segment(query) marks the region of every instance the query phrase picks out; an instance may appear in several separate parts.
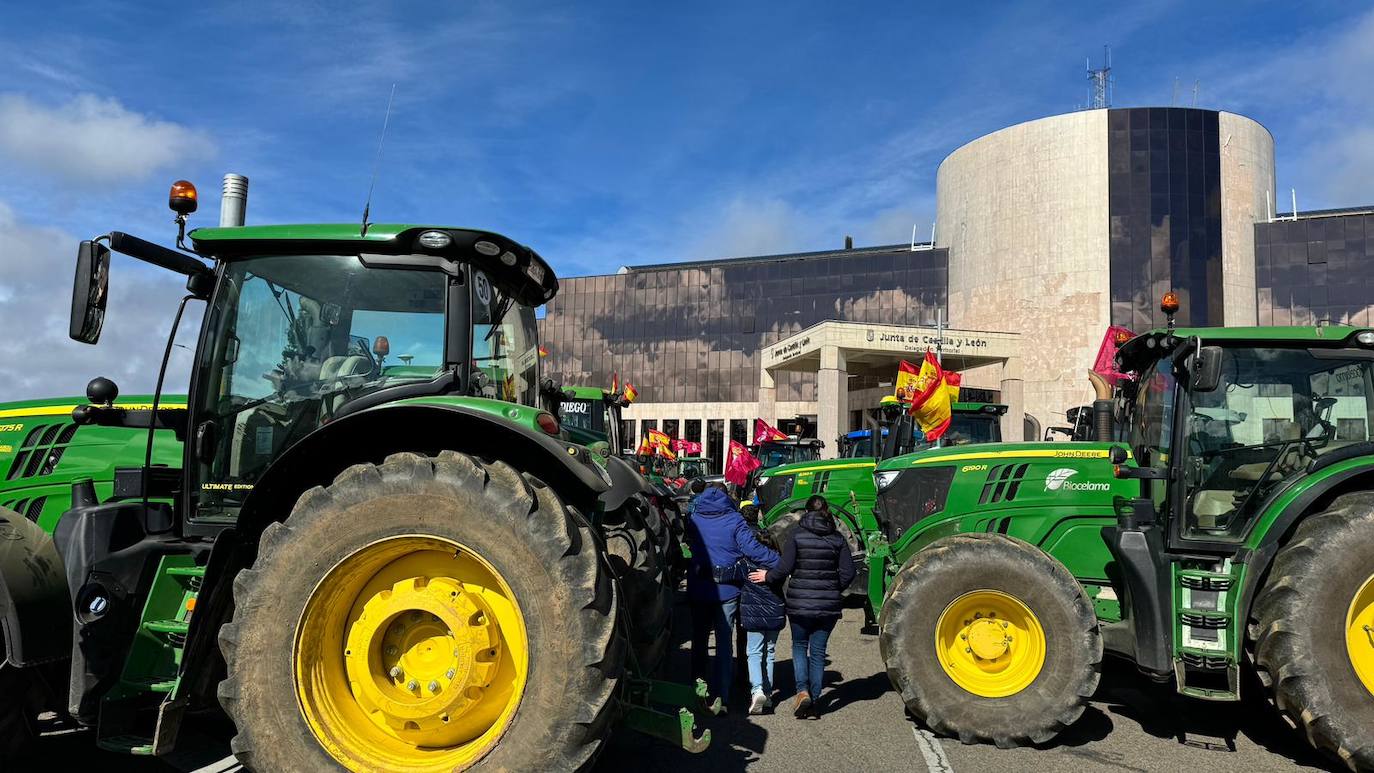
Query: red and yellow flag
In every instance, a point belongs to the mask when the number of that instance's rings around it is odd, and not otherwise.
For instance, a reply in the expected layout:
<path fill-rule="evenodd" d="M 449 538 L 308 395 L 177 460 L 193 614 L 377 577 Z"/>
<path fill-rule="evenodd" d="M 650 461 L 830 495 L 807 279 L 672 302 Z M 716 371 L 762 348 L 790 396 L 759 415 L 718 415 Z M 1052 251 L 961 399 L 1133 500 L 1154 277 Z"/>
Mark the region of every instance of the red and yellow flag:
<path fill-rule="evenodd" d="M 619 385 L 618 372 L 613 372 L 612 378 L 609 390 L 610 394 L 615 395 L 619 393 Z"/>
<path fill-rule="evenodd" d="M 624 390 L 624 398 L 627 403 L 633 402 L 636 398 L 638 393 L 633 384 L 626 382 Z"/>
<path fill-rule="evenodd" d="M 747 447 L 732 439 L 729 443 L 724 477 L 729 482 L 737 486 L 743 486 L 747 484 L 749 473 L 761 466 L 761 462 L 749 452 Z"/>
<path fill-rule="evenodd" d="M 934 353 L 927 351 L 916 380 L 915 391 L 912 396 L 909 412 L 916 420 L 928 441 L 938 440 L 948 429 L 951 421 L 952 413 L 950 394 L 946 384 L 944 372 Z"/>
<path fill-rule="evenodd" d="M 900 364 L 895 383 L 894 395 L 902 402 L 909 403 L 915 391 L 919 370 L 916 366 L 909 362 L 902 360 Z"/>

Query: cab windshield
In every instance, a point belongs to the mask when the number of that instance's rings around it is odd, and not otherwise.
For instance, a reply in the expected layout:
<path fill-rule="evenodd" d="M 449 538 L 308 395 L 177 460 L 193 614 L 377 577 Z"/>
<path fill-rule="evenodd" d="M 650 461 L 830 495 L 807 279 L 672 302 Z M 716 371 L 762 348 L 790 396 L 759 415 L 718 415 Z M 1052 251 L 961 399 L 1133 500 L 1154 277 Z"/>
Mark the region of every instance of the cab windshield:
<path fill-rule="evenodd" d="M 197 410 L 214 457 L 201 464 L 199 501 L 204 515 L 230 514 L 264 469 L 281 451 L 325 422 L 346 402 L 390 386 L 434 379 L 444 368 L 446 274 L 435 271 L 366 268 L 357 256 L 306 255 L 256 258 L 227 264 L 207 317 L 208 335 L 199 366 L 201 375 Z"/>

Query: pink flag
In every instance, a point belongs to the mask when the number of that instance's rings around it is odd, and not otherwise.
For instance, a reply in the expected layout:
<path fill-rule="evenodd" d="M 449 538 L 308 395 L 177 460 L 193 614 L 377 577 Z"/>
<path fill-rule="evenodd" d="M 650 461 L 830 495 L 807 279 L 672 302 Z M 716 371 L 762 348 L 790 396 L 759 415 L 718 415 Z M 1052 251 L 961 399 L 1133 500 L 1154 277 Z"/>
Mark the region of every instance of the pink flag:
<path fill-rule="evenodd" d="M 784 433 L 769 424 L 761 418 L 756 418 L 755 424 L 754 443 L 756 445 L 772 440 L 787 440 L 788 436 Z"/>
<path fill-rule="evenodd" d="M 724 478 L 729 482 L 737 486 L 744 486 L 747 482 L 749 473 L 761 466 L 761 462 L 751 454 L 745 446 L 732 439 L 729 444 Z"/>
<path fill-rule="evenodd" d="M 702 447 L 701 443 L 682 439 L 674 439 L 672 442 L 673 450 L 681 454 L 692 456 L 699 456 L 702 451 Z"/>
<path fill-rule="evenodd" d="M 1122 375 L 1116 370 L 1115 361 L 1116 353 L 1123 344 L 1133 338 L 1134 334 L 1127 328 L 1120 326 L 1112 326 L 1107 329 L 1100 347 L 1092 370 L 1103 377 L 1110 384 L 1114 386 Z"/>

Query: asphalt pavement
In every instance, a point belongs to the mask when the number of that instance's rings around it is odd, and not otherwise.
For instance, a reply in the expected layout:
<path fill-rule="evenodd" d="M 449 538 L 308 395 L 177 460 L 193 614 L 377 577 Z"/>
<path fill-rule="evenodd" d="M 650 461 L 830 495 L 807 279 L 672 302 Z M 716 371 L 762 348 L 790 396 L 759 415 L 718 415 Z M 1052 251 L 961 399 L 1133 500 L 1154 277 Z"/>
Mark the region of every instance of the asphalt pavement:
<path fill-rule="evenodd" d="M 1239 707 L 1188 700 L 1154 686 L 1127 665 L 1109 660 L 1098 692 L 1081 719 L 1057 739 L 1041 747 L 1004 750 L 935 738 L 907 716 L 883 669 L 876 635 L 864 631 L 862 611 L 850 608 L 832 636 L 820 719 L 795 720 L 782 704 L 774 715 L 747 716 L 743 702 L 748 687 L 738 688 L 739 697 L 726 716 L 705 718 L 701 724 L 712 732 L 712 747 L 697 756 L 627 731 L 613 735 L 595 767 L 598 772 L 653 769 L 654 773 L 697 771 L 815 771 L 819 770 L 912 771 L 1229 771 L 1336 770 L 1268 707 L 1256 685 L 1248 685 L 1250 698 Z M 235 768 L 222 744 L 192 738 L 171 762 L 121 756 L 95 751 L 89 732 L 48 724 L 32 771 L 193 771 L 227 773 Z M 679 606 L 674 635 L 679 644 L 669 670 L 683 678 L 688 670 L 686 606 Z M 784 630 L 777 646 L 776 682 L 784 697 L 792 690 L 790 638 Z"/>

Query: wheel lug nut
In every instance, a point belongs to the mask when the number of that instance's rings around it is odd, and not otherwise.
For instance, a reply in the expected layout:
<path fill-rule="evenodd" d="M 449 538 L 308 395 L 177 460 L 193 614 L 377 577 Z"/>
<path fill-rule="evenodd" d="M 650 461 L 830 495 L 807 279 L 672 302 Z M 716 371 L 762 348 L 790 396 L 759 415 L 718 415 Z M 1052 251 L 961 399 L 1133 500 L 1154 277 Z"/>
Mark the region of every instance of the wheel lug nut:
<path fill-rule="evenodd" d="M 428 688 L 431 693 L 437 693 L 440 686 L 438 680 L 433 680 L 428 684 Z"/>
<path fill-rule="evenodd" d="M 960 636 L 961 640 L 965 640 L 966 641 L 968 637 L 967 634 L 961 634 Z"/>
<path fill-rule="evenodd" d="M 451 668 L 446 672 L 446 677 L 451 680 L 455 678 L 456 674 L 456 670 Z"/>
<path fill-rule="evenodd" d="M 1005 629 L 1009 627 L 1009 623 L 1004 621 L 1001 626 Z"/>
<path fill-rule="evenodd" d="M 419 684 L 417 680 L 412 679 L 407 682 L 406 688 L 413 692 L 418 690 Z"/>
<path fill-rule="evenodd" d="M 403 673 L 402 670 L 399 666 L 394 666 L 390 669 L 389 674 L 392 679 L 399 679 Z"/>

